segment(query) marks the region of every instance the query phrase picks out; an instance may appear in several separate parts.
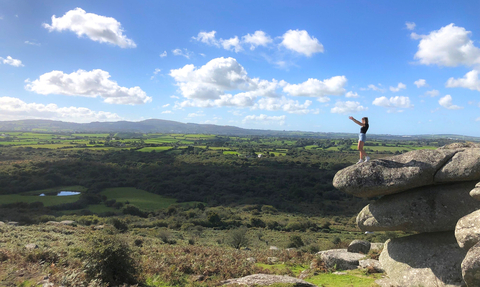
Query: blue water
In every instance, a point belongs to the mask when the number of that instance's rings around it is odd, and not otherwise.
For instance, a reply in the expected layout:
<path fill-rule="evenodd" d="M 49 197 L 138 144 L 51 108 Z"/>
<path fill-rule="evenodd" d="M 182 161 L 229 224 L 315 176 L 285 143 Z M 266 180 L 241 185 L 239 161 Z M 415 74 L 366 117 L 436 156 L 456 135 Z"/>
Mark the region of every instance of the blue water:
<path fill-rule="evenodd" d="M 68 191 L 62 191 L 58 193 L 57 196 L 67 196 L 76 195 L 80 194 L 80 192 Z"/>
<path fill-rule="evenodd" d="M 80 194 L 80 192 L 68 191 L 61 191 L 55 196 L 67 196 L 76 195 Z M 45 196 L 45 194 L 43 193 L 38 196 Z"/>

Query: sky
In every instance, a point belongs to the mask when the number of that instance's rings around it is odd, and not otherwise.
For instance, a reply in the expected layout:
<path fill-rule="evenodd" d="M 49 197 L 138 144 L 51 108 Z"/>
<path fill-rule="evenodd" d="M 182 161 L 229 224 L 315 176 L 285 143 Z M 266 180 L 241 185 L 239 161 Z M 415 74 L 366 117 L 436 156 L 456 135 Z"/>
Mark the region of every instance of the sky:
<path fill-rule="evenodd" d="M 114 1 L 0 0 L 0 121 L 27 119 L 43 119 L 80 122 L 162 119 L 190 123 L 226 125 L 258 129 L 321 132 L 358 132 L 360 127 L 348 119 L 350 115 L 356 118 L 369 117 L 370 126 L 368 133 L 401 135 L 440 134 L 480 135 L 480 1 L 366 1 L 248 1 L 189 1 Z"/>

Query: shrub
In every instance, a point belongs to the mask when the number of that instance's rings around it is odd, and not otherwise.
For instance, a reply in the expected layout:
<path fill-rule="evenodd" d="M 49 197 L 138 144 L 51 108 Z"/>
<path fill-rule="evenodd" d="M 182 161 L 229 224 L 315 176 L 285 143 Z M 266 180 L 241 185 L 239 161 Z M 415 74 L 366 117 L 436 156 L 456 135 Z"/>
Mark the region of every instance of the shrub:
<path fill-rule="evenodd" d="M 288 248 L 299 248 L 305 245 L 304 244 L 304 243 L 301 237 L 302 236 L 294 235 L 290 237 L 290 242 L 288 244 Z"/>
<path fill-rule="evenodd" d="M 273 214 L 277 212 L 277 209 L 274 207 L 270 205 L 263 205 L 261 209 L 262 212 L 265 213 Z"/>
<path fill-rule="evenodd" d="M 229 235 L 229 237 L 227 241 L 229 245 L 237 249 L 239 249 L 242 247 L 246 247 L 249 245 L 249 241 L 247 237 L 247 233 L 248 229 L 245 227 L 241 227 L 230 231 L 228 235 Z"/>
<path fill-rule="evenodd" d="M 250 221 L 250 225 L 253 227 L 259 227 L 263 228 L 267 226 L 266 225 L 265 222 L 258 218 L 254 217 L 252 217 Z"/>
<path fill-rule="evenodd" d="M 84 268 L 88 280 L 99 280 L 105 284 L 109 284 L 113 286 L 117 286 L 125 283 L 128 284 L 134 284 L 138 283 L 138 271 L 136 267 L 134 259 L 129 255 L 132 253 L 128 245 L 122 240 L 115 236 L 101 234 L 88 239 L 89 248 L 85 255 Z"/>
<path fill-rule="evenodd" d="M 112 225 L 119 231 L 122 232 L 122 233 L 127 231 L 128 230 L 128 226 L 126 222 L 117 218 L 112 218 L 111 221 Z"/>

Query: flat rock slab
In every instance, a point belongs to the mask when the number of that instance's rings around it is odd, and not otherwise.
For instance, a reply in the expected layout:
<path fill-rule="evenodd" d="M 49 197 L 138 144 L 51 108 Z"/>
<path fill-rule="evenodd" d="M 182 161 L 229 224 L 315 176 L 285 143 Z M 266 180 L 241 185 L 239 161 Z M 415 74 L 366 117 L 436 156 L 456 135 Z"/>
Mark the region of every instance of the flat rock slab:
<path fill-rule="evenodd" d="M 470 148 L 458 152 L 450 159 L 446 163 L 435 175 L 434 180 L 435 183 L 455 182 L 462 181 L 480 180 L 480 148 Z"/>
<path fill-rule="evenodd" d="M 475 199 L 480 201 L 480 182 L 476 184 L 475 188 L 470 191 L 470 196 L 474 198 Z"/>
<path fill-rule="evenodd" d="M 468 287 L 475 287 L 480 286 L 480 243 L 475 244 L 467 253 L 461 265 L 463 278 Z"/>
<path fill-rule="evenodd" d="M 370 251 L 381 251 L 384 247 L 384 243 L 371 243 Z"/>
<path fill-rule="evenodd" d="M 332 250 L 321 251 L 317 253 L 320 258 L 325 263 L 328 268 L 332 268 L 336 266 L 337 269 L 342 270 L 353 270 L 358 268 L 359 264 L 359 260 L 364 259 L 365 255 L 357 253 L 348 252 L 347 249 L 334 249 Z"/>
<path fill-rule="evenodd" d="M 439 149 L 435 150 L 417 150 L 385 159 L 376 159 L 364 163 L 353 165 L 339 171 L 334 177 L 333 184 L 339 190 L 358 197 L 371 197 L 392 194 L 418 187 L 433 184 L 435 173 L 449 160 L 457 153 L 457 150 L 445 149 Z"/>
<path fill-rule="evenodd" d="M 405 287 L 414 286 L 434 287 L 441 286 L 462 286 L 463 282 L 461 264 L 467 252 L 458 246 L 453 232 L 439 232 L 437 233 L 426 233 L 389 240 L 385 243 L 385 247 L 379 258 L 381 264 L 393 285 Z"/>
<path fill-rule="evenodd" d="M 255 274 L 244 277 L 236 279 L 230 279 L 222 282 L 223 285 L 230 285 L 234 284 L 250 286 L 267 286 L 280 283 L 291 284 L 296 287 L 316 287 L 316 285 L 310 283 L 303 280 L 288 276 L 275 275 L 261 274 Z"/>
<path fill-rule="evenodd" d="M 460 247 L 468 250 L 478 242 L 480 241 L 480 210 L 477 210 L 461 218 L 457 223 L 455 229 L 455 236 Z"/>
<path fill-rule="evenodd" d="M 480 201 L 473 200 L 469 194 L 470 190 L 475 186 L 476 182 L 465 182 L 452 184 L 431 186 L 418 188 L 403 193 L 385 196 L 378 200 L 366 206 L 357 216 L 357 224 L 362 231 L 410 231 L 423 232 L 454 231 L 458 220 L 464 216 L 480 208 Z"/>

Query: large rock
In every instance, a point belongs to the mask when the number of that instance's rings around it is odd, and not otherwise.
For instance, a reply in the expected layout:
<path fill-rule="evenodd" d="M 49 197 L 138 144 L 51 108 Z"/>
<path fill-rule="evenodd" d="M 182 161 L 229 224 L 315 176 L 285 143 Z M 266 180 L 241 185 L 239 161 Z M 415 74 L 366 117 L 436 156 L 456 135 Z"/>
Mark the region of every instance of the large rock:
<path fill-rule="evenodd" d="M 480 201 L 480 182 L 476 184 L 475 188 L 470 191 L 470 196 L 474 198 L 475 199 Z"/>
<path fill-rule="evenodd" d="M 316 287 L 316 285 L 310 283 L 303 280 L 288 276 L 277 275 L 259 274 L 250 275 L 245 277 L 234 279 L 230 279 L 222 282 L 223 285 L 231 285 L 233 284 L 251 286 L 269 286 L 269 285 L 282 283 L 285 284 L 292 284 L 296 287 Z"/>
<path fill-rule="evenodd" d="M 347 249 L 334 249 L 332 250 L 321 251 L 317 253 L 320 258 L 325 263 L 328 268 L 332 268 L 336 266 L 337 269 L 344 270 L 351 270 L 356 269 L 359 265 L 359 260 L 364 259 L 365 255 L 357 253 L 348 252 Z"/>
<path fill-rule="evenodd" d="M 408 152 L 404 154 L 385 159 L 378 159 L 360 164 L 353 165 L 339 171 L 334 177 L 333 184 L 339 190 L 358 197 L 371 197 L 397 193 L 417 187 L 433 184 L 435 173 L 458 151 L 450 149 L 440 149 L 436 150 L 419 150 Z"/>
<path fill-rule="evenodd" d="M 367 254 L 370 251 L 371 243 L 367 241 L 363 240 L 353 240 L 349 245 L 347 249 L 348 252 L 359 253 Z"/>
<path fill-rule="evenodd" d="M 467 253 L 461 265 L 463 278 L 468 287 L 476 287 L 480 286 L 480 243 L 475 244 Z"/>
<path fill-rule="evenodd" d="M 436 186 L 421 187 L 416 189 L 398 194 L 385 196 L 378 200 L 366 206 L 357 216 L 357 224 L 362 231 L 411 231 L 424 232 L 453 231 L 458 220 L 464 216 L 480 208 L 480 201 L 472 200 L 469 194 L 470 190 L 474 187 L 476 182 L 465 182 L 460 183 Z"/>
<path fill-rule="evenodd" d="M 435 183 L 454 182 L 463 181 L 480 180 L 480 148 L 470 148 L 462 151 L 457 152 L 435 175 L 434 180 Z"/>
<path fill-rule="evenodd" d="M 383 268 L 389 277 L 394 286 L 403 286 L 401 287 L 416 286 L 432 287 L 441 286 L 462 286 L 463 282 L 461 264 L 467 252 L 457 245 L 453 232 L 441 232 L 439 233 L 426 233 L 405 237 L 388 240 L 383 251 L 380 256 L 379 260 Z"/>
<path fill-rule="evenodd" d="M 480 241 L 480 210 L 477 210 L 461 218 L 457 223 L 455 229 L 455 236 L 460 247 L 468 250 L 478 242 Z"/>

